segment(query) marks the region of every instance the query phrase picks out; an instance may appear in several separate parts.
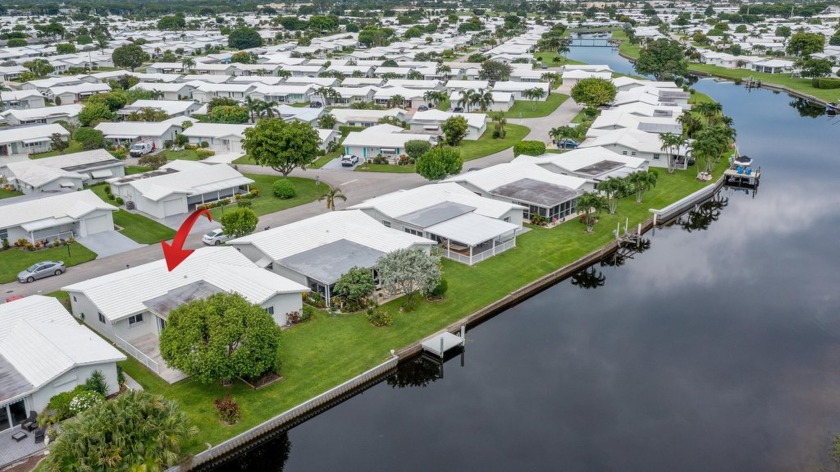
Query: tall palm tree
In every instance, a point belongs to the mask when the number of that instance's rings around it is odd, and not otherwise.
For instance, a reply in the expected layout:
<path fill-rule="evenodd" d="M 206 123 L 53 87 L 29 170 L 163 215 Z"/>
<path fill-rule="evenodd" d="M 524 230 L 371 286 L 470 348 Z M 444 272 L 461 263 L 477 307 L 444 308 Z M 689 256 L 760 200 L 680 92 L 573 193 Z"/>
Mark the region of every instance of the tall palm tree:
<path fill-rule="evenodd" d="M 525 98 L 533 101 L 532 108 L 534 110 L 536 110 L 536 102 L 546 95 L 546 91 L 538 87 L 533 87 L 535 88 L 528 89 L 523 92 L 523 95 Z"/>
<path fill-rule="evenodd" d="M 722 104 L 715 102 L 705 102 L 697 105 L 694 109 L 706 118 L 708 124 L 713 126 L 716 124 L 718 115 L 722 112 Z"/>
<path fill-rule="evenodd" d="M 608 214 L 615 214 L 617 210 L 618 201 L 627 193 L 628 185 L 624 178 L 620 178 L 610 177 L 598 184 L 598 191 L 601 192 L 606 199 L 607 205 Z"/>
<path fill-rule="evenodd" d="M 661 133 L 659 137 L 661 144 L 661 150 L 665 151 L 667 155 L 667 170 L 668 174 L 673 174 L 675 169 L 674 163 L 675 161 L 674 157 L 675 151 L 679 149 L 684 144 L 686 140 L 684 136 L 671 133 Z"/>
<path fill-rule="evenodd" d="M 564 142 L 564 148 L 565 146 L 565 140 L 577 137 L 578 133 L 577 129 L 567 125 L 559 127 L 552 128 L 549 132 L 549 136 L 554 139 L 556 143 Z"/>
<path fill-rule="evenodd" d="M 682 124 L 684 135 L 689 139 L 693 138 L 696 133 L 700 131 L 703 127 L 703 123 L 695 114 L 691 113 L 684 113 L 677 118 L 678 123 Z"/>
<path fill-rule="evenodd" d="M 424 93 L 423 97 L 426 102 L 431 106 L 436 106 L 442 102 L 446 100 L 447 96 L 445 92 L 436 90 L 429 90 Z"/>
<path fill-rule="evenodd" d="M 448 79 L 451 72 L 451 67 L 448 65 L 441 62 L 437 64 L 436 70 L 436 74 L 443 77 L 444 79 Z"/>
<path fill-rule="evenodd" d="M 583 214 L 583 221 L 586 226 L 586 233 L 592 233 L 599 214 L 607 207 L 606 203 L 606 199 L 602 196 L 594 192 L 586 192 L 577 198 L 576 211 Z"/>
<path fill-rule="evenodd" d="M 343 194 L 340 188 L 334 187 L 326 191 L 319 199 L 319 201 L 326 201 L 326 208 L 331 211 L 333 211 L 336 209 L 335 204 L 336 200 L 346 201 L 347 197 Z"/>
<path fill-rule="evenodd" d="M 495 134 L 497 139 L 504 139 L 506 135 L 506 131 L 505 127 L 507 123 L 504 113 L 500 112 L 495 112 L 490 115 L 492 120 L 495 124 Z"/>
<path fill-rule="evenodd" d="M 186 57 L 181 60 L 182 69 L 186 71 L 190 71 L 196 66 L 196 62 L 193 58 L 189 57 Z"/>
<path fill-rule="evenodd" d="M 390 102 L 392 107 L 396 107 L 401 108 L 405 103 L 405 99 L 406 98 L 401 95 L 397 94 L 391 97 Z"/>
<path fill-rule="evenodd" d="M 559 84 L 561 80 L 561 74 L 554 72 L 547 72 L 542 74 L 541 80 L 549 82 L 551 89 L 556 88 Z"/>
<path fill-rule="evenodd" d="M 472 104 L 472 96 L 474 95 L 474 91 L 471 89 L 464 89 L 460 91 L 460 97 L 457 103 L 459 107 L 463 108 L 468 112 L 470 111 L 470 107 Z"/>
<path fill-rule="evenodd" d="M 256 100 L 249 96 L 244 99 L 245 108 L 248 110 L 249 119 L 252 123 L 256 123 L 257 112 L 259 105 L 259 100 Z"/>
<path fill-rule="evenodd" d="M 330 105 L 330 100 L 334 101 L 341 98 L 340 94 L 332 87 L 320 87 L 315 91 L 315 95 L 323 98 L 324 102 L 324 106 Z"/>
<path fill-rule="evenodd" d="M 495 102 L 491 91 L 482 89 L 478 89 L 475 95 L 476 102 L 481 112 L 486 112 L 489 107 Z"/>

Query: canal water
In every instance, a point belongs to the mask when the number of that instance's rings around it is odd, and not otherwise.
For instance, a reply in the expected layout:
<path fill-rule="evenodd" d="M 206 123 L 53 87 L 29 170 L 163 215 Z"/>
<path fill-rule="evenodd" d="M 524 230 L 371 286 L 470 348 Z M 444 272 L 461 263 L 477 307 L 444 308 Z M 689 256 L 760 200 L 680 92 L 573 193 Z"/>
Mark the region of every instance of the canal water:
<path fill-rule="evenodd" d="M 764 174 L 758 194 L 723 190 L 717 200 L 677 224 L 648 234 L 650 244 L 631 258 L 609 261 L 555 286 L 469 331 L 465 352 L 440 366 L 428 361 L 404 365 L 399 375 L 277 437 L 263 448 L 217 470 L 284 470 L 291 471 L 372 470 L 427 471 L 446 470 L 530 471 L 811 471 L 836 469 L 829 455 L 832 435 L 840 431 L 840 237 L 840 123 L 784 95 L 706 79 L 694 85 L 720 102 L 736 124 L 740 151 L 754 158 Z M 571 58 L 628 72 L 630 66 L 610 48 L 573 48 Z"/>

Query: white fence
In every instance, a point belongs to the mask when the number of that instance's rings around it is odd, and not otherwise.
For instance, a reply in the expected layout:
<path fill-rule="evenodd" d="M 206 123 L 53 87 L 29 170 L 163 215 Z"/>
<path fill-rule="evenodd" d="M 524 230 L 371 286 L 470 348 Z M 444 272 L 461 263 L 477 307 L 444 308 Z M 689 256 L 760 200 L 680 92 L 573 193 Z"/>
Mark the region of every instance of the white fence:
<path fill-rule="evenodd" d="M 157 362 L 122 338 L 115 334 L 114 335 L 114 342 L 119 348 L 123 350 L 155 372 L 155 373 L 160 374 L 160 367 Z"/>
<path fill-rule="evenodd" d="M 470 255 L 465 255 L 449 250 L 443 249 L 443 256 L 449 259 L 469 265 L 473 265 L 503 252 L 509 249 L 516 247 L 516 239 L 511 239 L 503 243 L 498 244 L 494 247 L 479 253 Z"/>

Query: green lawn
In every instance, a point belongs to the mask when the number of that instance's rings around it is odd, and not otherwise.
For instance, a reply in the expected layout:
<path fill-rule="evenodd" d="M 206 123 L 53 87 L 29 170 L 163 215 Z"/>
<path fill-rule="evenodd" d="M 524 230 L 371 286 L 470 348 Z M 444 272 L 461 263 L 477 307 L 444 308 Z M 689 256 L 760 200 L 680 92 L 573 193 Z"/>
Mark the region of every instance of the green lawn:
<path fill-rule="evenodd" d="M 316 185 L 315 180 L 295 177 L 288 177 L 294 184 L 297 194 L 294 198 L 283 200 L 274 196 L 272 190 L 272 184 L 283 177 L 275 175 L 251 174 L 243 174 L 247 177 L 252 179 L 256 182 L 250 188 L 260 190 L 260 196 L 251 200 L 252 204 L 251 208 L 258 215 L 263 215 L 283 210 L 317 200 L 327 188 L 327 184 Z M 224 209 L 230 210 L 236 208 L 236 204 L 227 207 L 211 209 L 211 214 L 214 220 L 220 219 Z"/>
<path fill-rule="evenodd" d="M 216 384 L 203 384 L 189 379 L 169 386 L 132 358 L 121 364 L 126 372 L 150 392 L 162 394 L 177 401 L 200 431 L 199 436 L 186 445 L 187 452 L 194 453 L 206 448 L 205 443 L 215 444 L 256 425 L 384 361 L 390 350 L 405 347 L 472 313 L 532 281 L 601 247 L 613 239 L 612 228 L 629 217 L 631 227 L 651 216 L 647 208 L 661 208 L 707 184 L 695 181 L 695 168 L 672 175 L 661 173 L 658 185 L 645 195 L 643 204 L 638 205 L 630 198 L 621 201 L 617 215 L 602 215 L 594 234 L 586 234 L 583 225 L 574 220 L 552 229 L 536 228 L 518 238 L 517 247 L 472 267 L 446 260 L 442 267 L 450 287 L 445 300 L 432 303 L 424 301 L 411 313 L 400 313 L 400 300 L 383 305 L 394 316 L 394 324 L 387 328 L 373 328 L 362 314 L 331 316 L 325 313 L 318 313 L 314 319 L 284 332 L 281 347 L 283 380 L 258 391 L 252 390 L 239 381 L 227 390 Z M 235 426 L 220 426 L 213 404 L 213 399 L 221 397 L 230 392 L 239 405 L 243 417 Z M 714 174 L 719 175 L 724 166 L 719 166 Z"/>
<path fill-rule="evenodd" d="M 122 228 L 119 232 L 131 239 L 141 244 L 155 244 L 164 240 L 169 240 L 173 238 L 175 234 L 175 230 L 142 215 L 121 209 L 113 214 L 114 224 Z M 105 191 L 106 185 L 95 185 L 89 188 L 95 193 L 104 201 L 117 207 L 115 202 L 108 199 Z"/>
<path fill-rule="evenodd" d="M 22 193 L 14 190 L 7 190 L 4 188 L 0 188 L 0 199 L 8 198 L 23 195 Z"/>
<path fill-rule="evenodd" d="M 435 109 L 443 111 L 449 111 L 450 103 L 450 102 L 449 98 L 447 98 L 435 105 Z"/>
<path fill-rule="evenodd" d="M 840 89 L 820 89 L 814 88 L 811 84 L 811 79 L 793 78 L 788 74 L 773 74 L 763 73 L 742 69 L 731 69 L 705 64 L 696 64 L 692 63 L 689 67 L 689 71 L 699 72 L 737 81 L 750 77 L 768 84 L 773 84 L 786 87 L 792 90 L 821 99 L 825 101 L 833 103 L 840 100 Z"/>
<path fill-rule="evenodd" d="M 622 29 L 619 29 L 612 32 L 612 39 L 616 39 L 621 41 L 619 48 L 619 53 L 623 55 L 636 60 L 639 56 L 641 48 L 641 44 L 631 44 L 628 37 Z"/>
<path fill-rule="evenodd" d="M 201 160 L 198 155 L 197 151 L 192 149 L 184 149 L 180 151 L 169 150 L 165 150 L 160 153 L 166 157 L 167 161 L 170 161 L 178 159 L 183 160 L 197 161 Z"/>
<path fill-rule="evenodd" d="M 538 118 L 548 116 L 553 112 L 564 102 L 570 97 L 567 95 L 556 93 L 552 93 L 543 101 L 520 100 L 514 101 L 514 106 L 504 114 L 508 119 L 515 118 Z"/>
<path fill-rule="evenodd" d="M 67 154 L 79 152 L 83 151 L 84 149 L 80 143 L 76 141 L 71 140 L 68 147 L 63 152 L 55 151 L 51 151 L 43 153 L 32 154 L 29 156 L 33 159 L 36 159 L 57 156 L 63 154 Z"/>
<path fill-rule="evenodd" d="M 18 273 L 33 264 L 37 262 L 49 260 L 59 260 L 64 261 L 65 265 L 69 267 L 88 262 L 96 258 L 96 254 L 79 243 L 73 243 L 70 248 L 71 255 L 69 257 L 67 247 L 52 248 L 35 251 L 26 251 L 15 249 L 0 251 L 0 283 L 5 283 L 15 281 Z"/>
<path fill-rule="evenodd" d="M 478 141 L 462 141 L 460 145 L 462 152 L 463 161 L 467 161 L 487 156 L 511 147 L 518 142 L 524 139 L 531 130 L 523 125 L 507 124 L 505 128 L 507 132 L 505 139 L 499 140 L 492 137 L 494 125 L 490 123 L 488 128 Z"/>
<path fill-rule="evenodd" d="M 137 166 L 126 166 L 125 169 L 125 174 L 128 175 L 132 175 L 147 172 L 153 170 L 151 167 Z"/>
<path fill-rule="evenodd" d="M 360 172 L 378 172 L 401 173 L 415 173 L 415 165 L 411 164 L 407 165 L 374 164 L 366 163 L 358 166 L 353 170 Z"/>

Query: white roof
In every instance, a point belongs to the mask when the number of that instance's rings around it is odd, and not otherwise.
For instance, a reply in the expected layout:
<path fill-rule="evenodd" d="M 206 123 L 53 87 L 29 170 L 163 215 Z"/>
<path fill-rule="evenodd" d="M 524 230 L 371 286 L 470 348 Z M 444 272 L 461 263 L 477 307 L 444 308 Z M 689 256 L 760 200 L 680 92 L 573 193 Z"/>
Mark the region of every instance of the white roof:
<path fill-rule="evenodd" d="M 470 127 L 479 128 L 483 127 L 487 121 L 487 115 L 483 113 L 454 113 L 435 109 L 431 109 L 427 111 L 419 111 L 414 114 L 411 120 L 412 123 L 419 122 L 442 123 L 448 119 L 455 116 L 461 116 L 466 119 Z"/>
<path fill-rule="evenodd" d="M 375 125 L 358 132 L 352 132 L 347 135 L 343 142 L 343 146 L 369 146 L 402 148 L 407 141 L 419 140 L 431 142 L 434 137 L 428 134 L 417 134 L 405 132 L 402 128 L 387 124 Z"/>
<path fill-rule="evenodd" d="M 136 100 L 135 102 L 118 111 L 119 114 L 129 114 L 133 111 L 139 111 L 145 108 L 149 108 L 163 111 L 168 115 L 175 115 L 185 113 L 197 103 L 190 101 L 164 100 Z"/>
<path fill-rule="evenodd" d="M 495 83 L 493 87 L 493 91 L 504 92 L 520 92 L 534 88 L 542 88 L 546 93 L 550 93 L 550 84 L 546 82 L 514 82 L 510 81 L 504 82 L 500 81 Z"/>
<path fill-rule="evenodd" d="M 83 107 L 81 104 L 71 104 L 67 105 L 38 108 L 22 109 L 20 110 L 16 109 L 8 110 L 2 113 L 4 118 L 10 115 L 15 117 L 19 121 L 24 122 L 41 119 L 65 117 L 69 118 L 78 116 Z"/>
<path fill-rule="evenodd" d="M 479 196 L 454 182 L 431 184 L 411 189 L 398 191 L 367 200 L 349 208 L 354 209 L 375 209 L 383 214 L 396 219 L 408 214 L 446 202 L 452 202 L 474 207 L 473 213 L 492 218 L 500 218 L 512 209 L 520 209 L 524 207 L 510 203 Z"/>
<path fill-rule="evenodd" d="M 537 156 L 521 155 L 514 159 L 513 163 L 530 163 L 542 166 L 550 164 L 569 171 L 574 172 L 592 165 L 605 161 L 619 162 L 630 168 L 637 169 L 643 168 L 647 162 L 645 159 L 623 155 L 602 147 L 593 147 L 589 148 L 579 148 L 560 154 L 548 153 L 541 156 Z"/>
<path fill-rule="evenodd" d="M 78 324 L 56 298 L 35 295 L 0 305 L 0 353 L 33 387 L 30 391 L 18 396 L 22 396 L 40 388 L 59 376 L 77 366 L 94 365 L 109 362 L 124 361 L 126 357 L 104 340 L 85 326 Z"/>
<path fill-rule="evenodd" d="M 118 177 L 108 181 L 113 185 L 130 185 L 146 198 L 157 202 L 170 195 L 177 193 L 182 193 L 189 196 L 251 184 L 253 180 L 245 177 L 232 167 L 226 164 L 211 165 L 193 161 L 177 160 L 164 165 L 161 169 L 174 169 L 178 171 L 146 178 Z"/>
<path fill-rule="evenodd" d="M 658 134 L 641 131 L 629 128 L 625 128 L 606 132 L 599 136 L 587 139 L 579 145 L 580 148 L 595 147 L 608 147 L 614 145 L 620 145 L 637 151 L 653 153 L 659 153 L 663 152 L 661 141 Z"/>
<path fill-rule="evenodd" d="M 207 123 L 194 123 L 194 125 L 184 130 L 182 134 L 188 137 L 194 137 L 198 138 L 209 137 L 218 138 L 234 136 L 244 140 L 244 131 L 254 125 L 229 124 Z"/>
<path fill-rule="evenodd" d="M 97 125 L 95 129 L 101 131 L 106 137 L 113 136 L 117 137 L 124 136 L 153 137 L 161 137 L 173 127 L 181 129 L 182 125 L 185 120 L 198 121 L 191 118 L 180 117 L 176 117 L 160 122 L 104 122 Z"/>
<path fill-rule="evenodd" d="M 0 128 L 0 144 L 31 141 L 46 141 L 50 140 L 51 135 L 57 133 L 65 137 L 69 136 L 69 132 L 61 126 L 57 124 L 47 124 L 45 125 L 30 126 L 4 129 Z"/>
<path fill-rule="evenodd" d="M 90 93 L 107 92 L 111 91 L 111 87 L 107 84 L 101 83 L 81 83 L 81 84 L 62 86 L 54 86 L 49 88 L 50 95 L 60 95 L 66 93 L 71 93 L 75 94 L 84 93 Z"/>
<path fill-rule="evenodd" d="M 18 90 L 16 91 L 4 91 L 0 92 L 0 101 L 13 101 L 31 97 L 43 97 L 37 90 Z"/>
<path fill-rule="evenodd" d="M 95 210 L 106 210 L 117 211 L 116 207 L 106 203 L 90 190 L 86 190 L 54 194 L 45 194 L 40 198 L 23 197 L 8 199 L 0 204 L 0 228 L 9 228 L 39 222 L 58 222 L 64 219 L 76 220 Z"/>
<path fill-rule="evenodd" d="M 230 246 L 252 245 L 274 261 L 276 261 L 341 240 L 345 240 L 386 253 L 419 245 L 433 245 L 433 241 L 407 233 L 391 229 L 386 227 L 360 210 L 349 210 L 327 213 L 272 229 L 229 241 Z"/>
<path fill-rule="evenodd" d="M 471 89 L 475 90 L 482 89 L 488 89 L 489 85 L 489 82 L 485 80 L 449 80 L 446 84 L 446 88 L 449 90 L 454 90 Z"/>
<path fill-rule="evenodd" d="M 141 90 L 165 92 L 180 92 L 187 88 L 196 88 L 193 85 L 185 83 L 170 83 L 148 82 L 140 82 L 132 87 L 132 90 Z"/>
<path fill-rule="evenodd" d="M 61 177 L 85 178 L 76 172 L 63 170 L 67 168 L 82 165 L 90 165 L 98 163 L 124 165 L 103 149 L 86 151 L 38 159 L 26 160 L 7 164 L 7 167 L 13 176 L 18 179 L 37 187 Z"/>
<path fill-rule="evenodd" d="M 274 273 L 258 267 L 238 251 L 230 247 L 207 247 L 198 249 L 170 273 L 167 269 L 165 260 L 156 261 L 88 280 L 61 288 L 69 292 L 80 292 L 87 296 L 108 320 L 115 321 L 147 310 L 143 302 L 163 295 L 174 289 L 199 281 L 205 281 L 225 291 L 239 293 L 251 303 L 260 304 L 277 294 L 308 292 L 308 288 Z"/>
<path fill-rule="evenodd" d="M 513 163 L 500 164 L 470 172 L 463 173 L 445 180 L 449 182 L 467 182 L 482 190 L 489 192 L 504 185 L 524 179 L 535 180 L 573 189 L 581 189 L 586 183 L 585 179 L 553 173 L 537 165 L 529 163 Z"/>
<path fill-rule="evenodd" d="M 474 246 L 514 231 L 521 228 L 519 226 L 508 222 L 471 213 L 467 213 L 451 219 L 450 219 L 424 229 L 425 231 L 442 237 L 469 245 Z"/>

